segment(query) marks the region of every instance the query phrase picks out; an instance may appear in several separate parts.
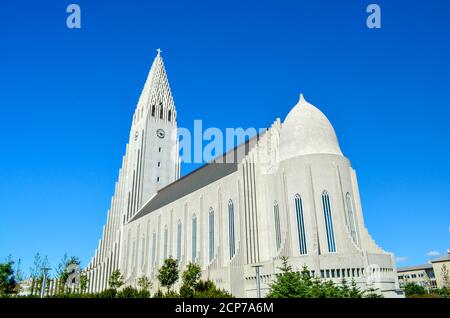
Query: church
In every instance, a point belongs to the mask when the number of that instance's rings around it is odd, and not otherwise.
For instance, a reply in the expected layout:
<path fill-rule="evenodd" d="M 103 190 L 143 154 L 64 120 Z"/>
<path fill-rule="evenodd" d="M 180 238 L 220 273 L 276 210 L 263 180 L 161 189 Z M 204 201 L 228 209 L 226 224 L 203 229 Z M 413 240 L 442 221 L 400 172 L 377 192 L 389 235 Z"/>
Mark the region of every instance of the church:
<path fill-rule="evenodd" d="M 137 105 L 132 121 L 130 135 L 101 237 L 94 255 L 85 270 L 89 281 L 88 292 L 98 292 L 108 288 L 108 279 L 114 270 L 119 269 L 128 285 L 135 286 L 138 278 L 145 274 L 153 283 L 153 292 L 159 288 L 157 274 L 165 259 L 170 257 L 177 258 L 181 272 L 190 261 L 201 266 L 203 278 L 209 278 L 219 287 L 227 290 L 237 297 L 256 297 L 267 293 L 283 257 L 287 257 L 293 268 L 300 271 L 306 265 L 311 275 L 339 283 L 344 278 L 348 281 L 354 280 L 361 289 L 375 288 L 386 297 L 400 297 L 400 292 L 393 254 L 385 251 L 374 241 L 364 223 L 356 172 L 341 150 L 333 127 L 324 114 L 302 96 L 283 121 L 277 118 L 269 128 L 185 176 L 180 176 L 179 140 L 177 134 L 177 113 L 160 49 L 158 50 Z"/>

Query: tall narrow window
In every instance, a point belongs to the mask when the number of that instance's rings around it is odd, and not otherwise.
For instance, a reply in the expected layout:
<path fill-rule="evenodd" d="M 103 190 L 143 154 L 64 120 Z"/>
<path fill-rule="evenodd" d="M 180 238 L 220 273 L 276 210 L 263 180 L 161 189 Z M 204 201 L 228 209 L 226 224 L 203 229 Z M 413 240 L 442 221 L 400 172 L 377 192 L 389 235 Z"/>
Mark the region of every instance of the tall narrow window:
<path fill-rule="evenodd" d="M 334 230 L 333 225 L 331 208 L 330 204 L 329 195 L 326 190 L 322 194 L 322 200 L 324 212 L 324 216 L 326 229 L 328 248 L 328 252 L 336 252 L 336 247 L 335 243 Z"/>
<path fill-rule="evenodd" d="M 273 206 L 274 212 L 274 219 L 275 231 L 275 235 L 277 251 L 280 249 L 281 245 L 281 228 L 280 221 L 279 206 L 277 202 L 275 201 Z"/>
<path fill-rule="evenodd" d="M 141 271 L 144 271 L 145 259 L 145 238 L 143 235 L 141 243 Z"/>
<path fill-rule="evenodd" d="M 196 263 L 197 253 L 197 218 L 195 214 L 194 215 L 192 219 L 192 262 Z"/>
<path fill-rule="evenodd" d="M 164 255 L 164 260 L 167 259 L 168 255 L 168 229 L 167 225 L 165 225 L 164 230 L 164 252 L 163 257 Z"/>
<path fill-rule="evenodd" d="M 182 225 L 180 220 L 179 219 L 177 226 L 177 260 L 180 261 L 181 259 L 181 254 L 182 236 Z"/>
<path fill-rule="evenodd" d="M 307 254 L 306 236 L 305 229 L 304 218 L 303 213 L 302 200 L 299 194 L 295 194 L 295 206 L 297 221 L 298 236 L 299 242 L 299 246 L 300 254 Z"/>
<path fill-rule="evenodd" d="M 168 115 L 168 121 L 170 122 L 172 118 L 172 112 L 173 111 L 169 110 Z"/>
<path fill-rule="evenodd" d="M 235 233 L 234 214 L 234 205 L 232 200 L 230 199 L 228 203 L 228 209 L 229 229 L 229 254 L 231 260 L 235 254 Z"/>
<path fill-rule="evenodd" d="M 356 223 L 355 216 L 353 210 L 353 205 L 352 205 L 350 193 L 346 194 L 347 214 L 348 226 L 352 239 L 356 245 L 357 244 L 358 244 L 357 240 L 357 236 Z"/>
<path fill-rule="evenodd" d="M 136 248 L 136 242 L 134 238 L 132 242 L 131 261 L 131 269 L 133 272 L 135 264 Z"/>
<path fill-rule="evenodd" d="M 214 258 L 215 247 L 214 236 L 214 212 L 213 208 L 210 208 L 209 215 L 209 261 L 212 261 Z"/>
<path fill-rule="evenodd" d="M 163 119 L 163 108 L 161 103 L 160 108 L 160 119 Z"/>
<path fill-rule="evenodd" d="M 151 115 L 153 117 L 155 117 L 155 105 L 152 106 Z"/>
<path fill-rule="evenodd" d="M 156 258 L 156 233 L 157 232 L 153 231 L 152 238 L 152 266 L 156 265 L 155 264 Z"/>

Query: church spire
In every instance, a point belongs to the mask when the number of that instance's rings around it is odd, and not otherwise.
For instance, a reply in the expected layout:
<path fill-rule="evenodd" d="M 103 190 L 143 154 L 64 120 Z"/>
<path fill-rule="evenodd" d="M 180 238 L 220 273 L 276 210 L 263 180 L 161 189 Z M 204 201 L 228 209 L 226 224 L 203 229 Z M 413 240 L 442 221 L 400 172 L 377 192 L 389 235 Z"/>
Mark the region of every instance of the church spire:
<path fill-rule="evenodd" d="M 150 70 L 139 100 L 137 107 L 138 108 L 142 107 L 146 109 L 151 109 L 152 105 L 157 105 L 164 104 L 164 109 L 171 109 L 175 110 L 175 107 L 172 96 L 162 56 L 161 57 L 162 50 L 158 47 L 156 57 L 155 57 Z"/>

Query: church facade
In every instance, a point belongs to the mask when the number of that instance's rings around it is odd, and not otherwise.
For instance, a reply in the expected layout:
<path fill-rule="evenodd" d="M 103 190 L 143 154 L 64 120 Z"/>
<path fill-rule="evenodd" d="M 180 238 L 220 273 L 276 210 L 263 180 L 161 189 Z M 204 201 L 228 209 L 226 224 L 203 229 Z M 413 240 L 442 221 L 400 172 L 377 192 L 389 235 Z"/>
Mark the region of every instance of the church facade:
<path fill-rule="evenodd" d="M 259 266 L 261 294 L 265 296 L 281 262 L 281 257 L 286 256 L 294 269 L 299 270 L 306 265 L 311 275 L 339 282 L 344 278 L 348 281 L 354 280 L 362 289 L 376 288 L 386 297 L 398 297 L 400 293 L 393 255 L 380 248 L 372 238 L 364 224 L 356 172 L 341 151 L 334 129 L 324 114 L 302 96 L 283 121 L 277 118 L 267 130 L 189 174 L 181 178 L 177 134 L 177 114 L 162 58 L 159 51 L 152 66 L 134 114 L 130 136 L 103 232 L 94 256 L 85 270 L 88 276 L 90 293 L 108 289 L 108 280 L 114 269 L 119 269 L 124 276 L 126 284 L 135 286 L 138 278 L 145 275 L 153 281 L 153 289 L 159 288 L 156 276 L 165 259 L 170 256 L 177 259 L 182 271 L 190 261 L 201 265 L 203 277 L 212 279 L 216 285 L 229 291 L 237 297 L 253 297 L 257 295 L 255 266 Z"/>

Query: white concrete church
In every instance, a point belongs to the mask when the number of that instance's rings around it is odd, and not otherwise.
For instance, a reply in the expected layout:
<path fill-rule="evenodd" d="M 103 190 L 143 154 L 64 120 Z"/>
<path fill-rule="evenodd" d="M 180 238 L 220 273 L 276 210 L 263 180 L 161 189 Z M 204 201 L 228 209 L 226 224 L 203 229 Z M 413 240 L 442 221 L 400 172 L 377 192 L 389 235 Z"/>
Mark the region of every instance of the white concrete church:
<path fill-rule="evenodd" d="M 108 288 L 108 280 L 113 270 L 120 269 L 128 285 L 135 285 L 138 277 L 145 275 L 153 281 L 154 290 L 158 288 L 157 273 L 165 258 L 171 256 L 178 259 L 181 271 L 190 262 L 197 262 L 203 270 L 202 275 L 238 297 L 256 297 L 256 282 L 255 265 L 261 265 L 260 270 L 262 296 L 266 293 L 283 256 L 287 256 L 293 267 L 299 270 L 306 264 L 311 274 L 337 282 L 354 279 L 361 288 L 376 287 L 387 297 L 396 297 L 400 294 L 393 255 L 380 248 L 371 237 L 364 223 L 356 174 L 349 161 L 342 153 L 333 127 L 323 113 L 301 97 L 282 123 L 278 118 L 269 129 L 222 156 L 181 178 L 178 152 L 177 129 L 177 114 L 162 58 L 158 50 L 134 114 L 129 140 L 102 235 L 94 255 L 86 269 L 88 276 L 90 293 Z"/>

